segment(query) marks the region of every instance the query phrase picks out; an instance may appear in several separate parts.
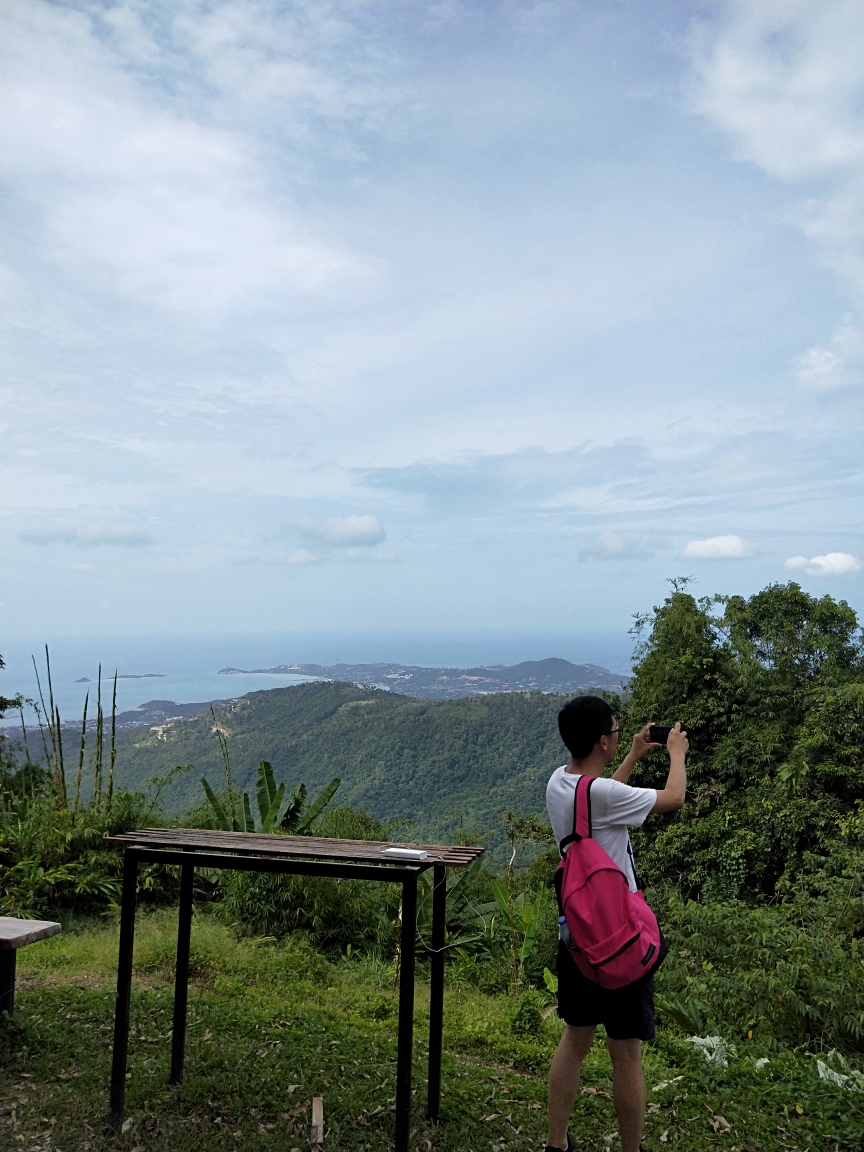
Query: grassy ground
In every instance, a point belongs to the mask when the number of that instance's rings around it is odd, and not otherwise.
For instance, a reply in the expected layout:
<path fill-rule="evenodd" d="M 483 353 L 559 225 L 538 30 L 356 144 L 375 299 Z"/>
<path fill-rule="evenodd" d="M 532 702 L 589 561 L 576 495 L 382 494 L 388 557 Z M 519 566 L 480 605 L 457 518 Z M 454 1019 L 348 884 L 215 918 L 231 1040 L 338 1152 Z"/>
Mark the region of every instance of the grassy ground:
<path fill-rule="evenodd" d="M 268 942 L 240 942 L 209 916 L 195 917 L 185 1083 L 180 1088 L 167 1085 L 174 923 L 168 914 L 142 916 L 137 932 L 126 1132 L 117 1136 L 105 1126 L 113 1012 L 116 928 L 108 926 L 72 931 L 21 951 L 16 1018 L 0 1021 L 0 1066 L 3 1078 L 0 1147 L 38 1152 L 181 1152 L 187 1150 L 307 1150 L 311 1098 L 324 1097 L 327 1152 L 377 1152 L 391 1147 L 395 1084 L 395 994 L 392 970 L 379 963 L 357 960 L 331 964 L 300 944 L 280 948 Z M 828 1085 L 817 1078 L 815 1061 L 794 1053 L 775 1053 L 761 1071 L 754 1064 L 763 1051 L 741 1051 L 727 1069 L 712 1070 L 684 1037 L 665 1030 L 644 1051 L 650 1099 L 645 1148 L 753 1152 L 862 1149 L 864 1094 Z M 513 1034 L 513 1001 L 458 987 L 447 988 L 444 1087 L 440 1126 L 428 1126 L 423 1117 L 428 991 L 418 982 L 415 1078 L 415 1126 L 410 1145 L 419 1152 L 529 1152 L 543 1146 L 545 1073 L 559 1033 L 551 1019 L 531 1038 Z M 597 1042 L 586 1062 L 572 1127 L 580 1151 L 619 1148 L 611 1099 L 611 1070 L 604 1044 Z"/>

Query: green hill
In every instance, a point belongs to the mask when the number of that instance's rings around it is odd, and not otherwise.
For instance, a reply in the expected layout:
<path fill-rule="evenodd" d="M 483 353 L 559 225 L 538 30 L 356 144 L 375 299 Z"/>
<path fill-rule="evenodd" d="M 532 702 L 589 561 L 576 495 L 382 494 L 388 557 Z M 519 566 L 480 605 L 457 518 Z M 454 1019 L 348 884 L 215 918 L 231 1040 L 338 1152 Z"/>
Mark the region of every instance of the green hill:
<path fill-rule="evenodd" d="M 217 723 L 227 734 L 234 786 L 253 793 L 258 761 L 265 758 L 273 764 L 277 779 L 285 779 L 290 787 L 302 780 L 313 795 L 336 775 L 343 779 L 337 803 L 356 805 L 385 821 L 410 820 L 412 839 L 451 839 L 461 821 L 466 829 L 485 830 L 497 826 L 499 813 L 511 807 L 519 814 L 545 811 L 545 785 L 551 771 L 568 758 L 557 734 L 556 716 L 564 698 L 540 693 L 512 693 L 430 702 L 328 681 L 258 692 L 216 709 Z M 134 729 L 118 737 L 117 779 L 121 787 L 140 788 L 150 778 L 178 764 L 192 763 L 196 768 L 172 784 L 162 796 L 166 810 L 177 815 L 202 801 L 201 775 L 217 790 L 224 785 L 224 769 L 209 709 L 190 720 L 178 722 L 157 731 Z"/>

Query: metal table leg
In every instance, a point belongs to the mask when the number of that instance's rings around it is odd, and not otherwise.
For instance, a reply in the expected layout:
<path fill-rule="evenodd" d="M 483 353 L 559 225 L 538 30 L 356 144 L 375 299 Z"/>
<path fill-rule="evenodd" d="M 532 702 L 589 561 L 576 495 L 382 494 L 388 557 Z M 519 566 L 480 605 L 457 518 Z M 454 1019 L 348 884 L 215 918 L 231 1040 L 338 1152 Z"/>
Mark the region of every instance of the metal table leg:
<path fill-rule="evenodd" d="M 0 949 L 0 1012 L 6 1012 L 10 1014 L 14 1011 L 14 1002 L 16 971 L 17 949 Z"/>
<path fill-rule="evenodd" d="M 411 869 L 405 876 L 402 883 L 402 910 L 397 1063 L 396 1087 L 395 1152 L 408 1152 L 410 1131 L 413 1032 L 416 924 L 417 906 L 417 872 Z"/>
<path fill-rule="evenodd" d="M 181 865 L 180 902 L 179 906 L 172 1039 L 170 1083 L 180 1084 L 183 1078 L 187 1013 L 190 942 L 193 901 L 194 863 Z"/>
<path fill-rule="evenodd" d="M 134 935 L 137 888 L 138 857 L 132 849 L 126 849 L 124 860 L 116 1001 L 110 1096 L 110 1107 L 108 1121 L 111 1127 L 119 1131 L 122 1126 L 125 1096 Z"/>
<path fill-rule="evenodd" d="M 443 1017 L 446 908 L 446 867 L 437 864 L 433 871 L 432 921 L 430 965 L 429 1049 L 428 1072 L 427 1117 L 435 1122 L 439 1118 L 440 1104 Z"/>

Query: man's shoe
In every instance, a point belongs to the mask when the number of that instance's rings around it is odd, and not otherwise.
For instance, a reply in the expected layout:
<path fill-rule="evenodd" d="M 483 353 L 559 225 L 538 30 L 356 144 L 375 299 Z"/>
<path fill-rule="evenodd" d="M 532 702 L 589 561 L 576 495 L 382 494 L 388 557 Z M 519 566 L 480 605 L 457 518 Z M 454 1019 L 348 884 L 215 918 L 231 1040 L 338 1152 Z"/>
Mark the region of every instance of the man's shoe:
<path fill-rule="evenodd" d="M 546 1145 L 544 1152 L 575 1152 L 575 1143 L 572 1136 L 568 1130 L 567 1137 L 567 1143 L 566 1150 L 550 1145 Z"/>

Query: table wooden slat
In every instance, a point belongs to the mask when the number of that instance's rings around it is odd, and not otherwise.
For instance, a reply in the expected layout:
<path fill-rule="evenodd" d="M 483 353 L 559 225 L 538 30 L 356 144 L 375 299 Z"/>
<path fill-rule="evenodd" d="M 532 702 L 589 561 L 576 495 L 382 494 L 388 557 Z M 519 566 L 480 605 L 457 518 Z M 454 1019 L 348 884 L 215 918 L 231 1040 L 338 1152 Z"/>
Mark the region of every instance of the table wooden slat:
<path fill-rule="evenodd" d="M 0 949 L 16 949 L 33 942 L 53 936 L 61 931 L 60 923 L 0 916 Z"/>
<path fill-rule="evenodd" d="M 465 867 L 483 852 L 483 847 L 346 840 L 321 837 L 252 833 L 194 829 L 159 829 L 147 828 L 104 838 L 109 843 L 126 847 L 173 848 L 246 853 L 268 856 L 302 857 L 308 859 L 325 859 L 366 863 L 400 863 L 441 864 L 451 867 Z M 425 850 L 428 856 L 418 861 L 383 854 L 386 848 L 407 848 Z"/>

